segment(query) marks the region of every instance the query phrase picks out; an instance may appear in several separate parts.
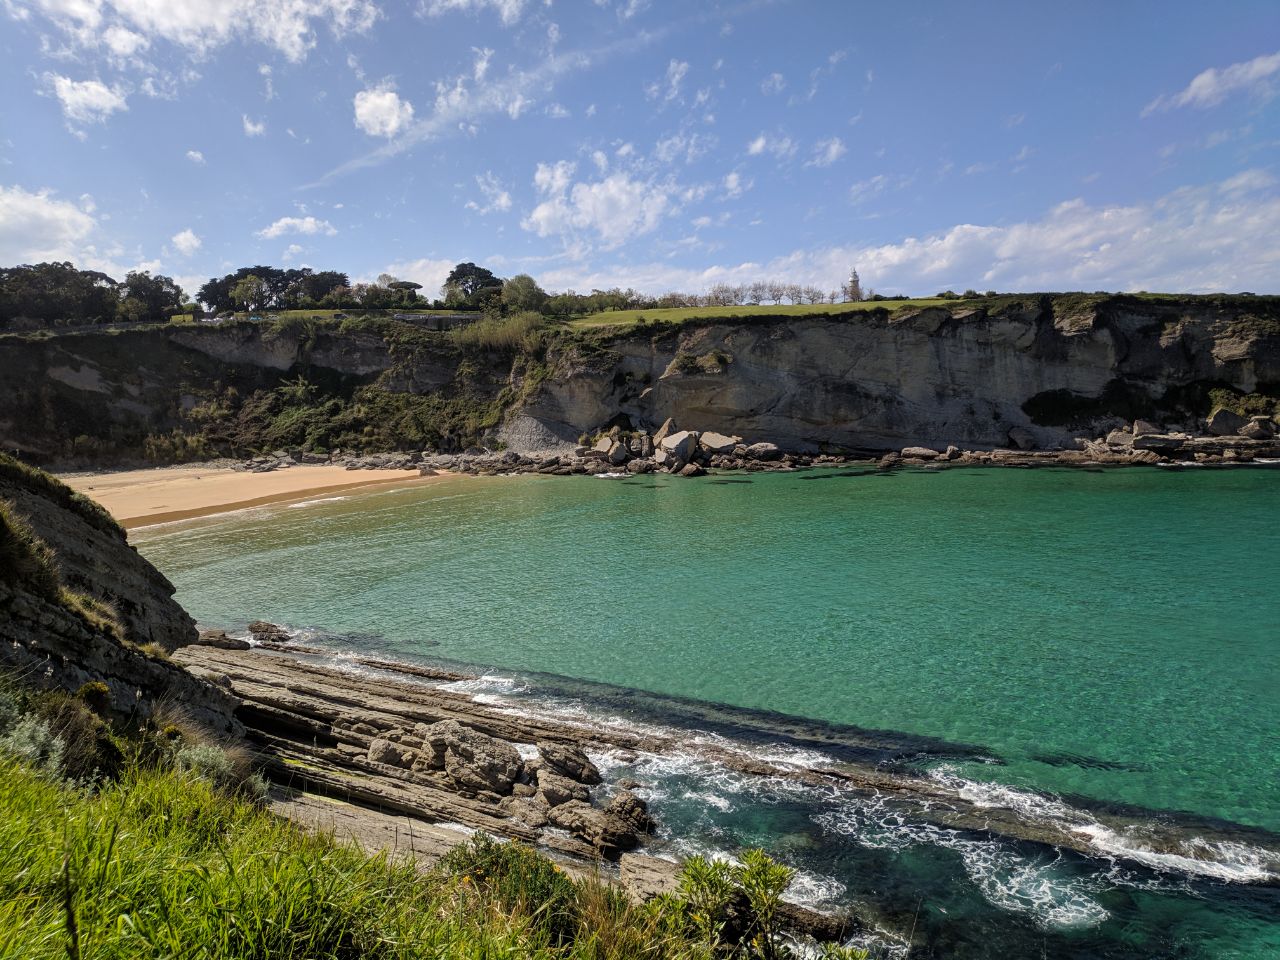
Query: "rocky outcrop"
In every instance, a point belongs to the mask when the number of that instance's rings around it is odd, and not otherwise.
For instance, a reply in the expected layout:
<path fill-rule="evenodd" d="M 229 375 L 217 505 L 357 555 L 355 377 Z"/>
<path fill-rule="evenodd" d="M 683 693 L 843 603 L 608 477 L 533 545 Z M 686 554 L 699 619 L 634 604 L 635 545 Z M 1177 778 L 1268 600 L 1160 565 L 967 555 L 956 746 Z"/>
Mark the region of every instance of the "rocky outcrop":
<path fill-rule="evenodd" d="M 236 715 L 267 762 L 269 775 L 278 783 L 337 798 L 358 807 L 438 823 L 452 823 L 538 844 L 587 861 L 601 855 L 611 858 L 638 846 L 654 826 L 642 797 L 607 784 L 585 751 L 582 730 L 548 720 L 517 716 L 437 686 L 460 678 L 454 673 L 373 661 L 363 662 L 376 676 L 357 676 L 306 663 L 306 648 L 267 645 L 245 651 L 199 645 L 185 648 L 176 656 L 194 675 L 220 679 L 235 698 Z"/>
<path fill-rule="evenodd" d="M 103 510 L 57 481 L 7 459 L 0 463 L 0 494 L 56 554 L 61 578 L 68 587 L 111 606 L 124 630 L 124 640 L 139 645 L 154 642 L 168 651 L 196 640 L 197 634 L 193 619 L 173 600 L 174 586 L 128 544 L 124 533 Z"/>
<path fill-rule="evenodd" d="M 36 686 L 73 691 L 92 681 L 104 683 L 108 692 L 108 711 L 132 722 L 150 717 L 163 703 L 173 705 L 210 731 L 238 737 L 244 730 L 233 715 L 231 699 L 221 687 L 197 678 L 170 661 L 165 651 L 197 638 L 191 619 L 172 599 L 173 586 L 128 545 L 123 534 L 110 519 L 51 477 L 27 470 L 8 460 L 0 460 L 0 545 L 9 548 L 33 534 L 52 552 L 47 565 L 27 563 L 0 569 L 0 670 Z"/>

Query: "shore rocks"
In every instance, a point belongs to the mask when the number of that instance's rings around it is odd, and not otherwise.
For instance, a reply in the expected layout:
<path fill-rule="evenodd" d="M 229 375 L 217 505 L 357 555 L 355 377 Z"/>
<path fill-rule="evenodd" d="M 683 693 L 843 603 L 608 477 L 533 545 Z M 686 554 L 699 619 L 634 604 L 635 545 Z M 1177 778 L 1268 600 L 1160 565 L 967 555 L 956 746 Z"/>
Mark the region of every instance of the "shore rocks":
<path fill-rule="evenodd" d="M 444 720 L 427 727 L 421 734 L 425 746 L 429 747 L 434 757 L 442 757 L 444 770 L 458 786 L 465 789 L 484 790 L 501 795 L 508 795 L 523 773 L 523 764 L 518 751 L 511 745 L 453 720 Z"/>
<path fill-rule="evenodd" d="M 659 447 L 670 455 L 673 459 L 686 462 L 691 458 L 697 447 L 698 438 L 696 433 L 688 431 L 679 431 L 663 438 L 659 442 Z"/>
<path fill-rule="evenodd" d="M 603 782 L 599 770 L 580 747 L 546 742 L 538 742 L 537 747 L 542 766 L 563 777 L 588 785 L 595 785 Z"/>
<path fill-rule="evenodd" d="M 229 650 L 245 650 L 250 649 L 251 644 L 247 640 L 229 637 L 225 630 L 202 630 L 199 634 L 196 644 Z"/>
<path fill-rule="evenodd" d="M 940 455 L 939 451 L 930 448 L 917 446 L 903 448 L 900 455 L 904 458 L 911 458 L 929 460 L 937 459 Z"/>
<path fill-rule="evenodd" d="M 286 644 L 292 642 L 292 636 L 282 628 L 270 622 L 255 620 L 248 625 L 248 629 L 254 641 L 260 643 L 282 643 Z"/>
<path fill-rule="evenodd" d="M 769 442 L 758 442 L 747 446 L 745 453 L 747 457 L 764 462 L 772 462 L 781 459 L 783 453 L 777 445 Z"/>
<path fill-rule="evenodd" d="M 741 437 L 731 437 L 712 431 L 700 433 L 698 442 L 700 448 L 709 454 L 730 454 L 741 441 Z"/>
<path fill-rule="evenodd" d="M 1242 427 L 1249 422 L 1246 418 L 1228 409 L 1222 408 L 1213 412 L 1209 417 L 1206 423 L 1208 432 L 1216 436 L 1229 436 L 1238 435 Z"/>

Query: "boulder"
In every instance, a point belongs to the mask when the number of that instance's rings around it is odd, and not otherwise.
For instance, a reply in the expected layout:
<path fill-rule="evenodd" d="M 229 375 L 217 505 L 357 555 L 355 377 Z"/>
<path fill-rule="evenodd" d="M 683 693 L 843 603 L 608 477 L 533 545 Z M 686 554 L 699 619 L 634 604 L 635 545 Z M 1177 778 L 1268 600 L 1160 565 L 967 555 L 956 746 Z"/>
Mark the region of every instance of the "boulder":
<path fill-rule="evenodd" d="M 688 463 L 681 468 L 678 472 L 679 476 L 689 478 L 704 476 L 707 472 L 702 466 L 696 463 Z"/>
<path fill-rule="evenodd" d="M 662 442 L 664 439 L 677 431 L 677 426 L 673 418 L 667 418 L 658 430 L 653 435 L 653 441 L 655 448 L 661 449 Z"/>
<path fill-rule="evenodd" d="M 640 843 L 640 833 L 626 819 L 578 800 L 571 800 L 548 810 L 548 819 L 552 825 L 565 829 L 595 846 L 605 856 L 615 860 L 622 852 L 634 849 Z"/>
<path fill-rule="evenodd" d="M 514 786 L 523 773 L 523 765 L 519 754 L 514 746 L 452 720 L 444 720 L 418 730 L 427 749 L 436 757 L 443 756 L 443 769 L 457 785 L 465 789 L 485 790 L 501 795 L 511 794 Z"/>
<path fill-rule="evenodd" d="M 1132 428 L 1132 433 L 1135 438 L 1140 436 L 1158 434 L 1163 432 L 1161 428 L 1149 421 L 1139 419 L 1134 421 Z"/>
<path fill-rule="evenodd" d="M 758 442 L 750 445 L 746 448 L 745 455 L 752 459 L 763 461 L 775 461 L 781 459 L 782 453 L 780 449 L 775 444 L 767 442 Z"/>
<path fill-rule="evenodd" d="M 659 448 L 665 450 L 676 459 L 688 461 L 697 447 L 698 435 L 690 431 L 680 431 L 661 438 Z"/>
<path fill-rule="evenodd" d="M 248 629 L 254 641 L 259 642 L 289 643 L 293 640 L 289 633 L 277 625 L 265 621 L 255 620 L 248 625 Z"/>
<path fill-rule="evenodd" d="M 543 768 L 580 783 L 594 785 L 603 782 L 599 771 L 581 748 L 573 745 L 564 745 L 547 742 L 538 742 L 537 747 Z"/>
<path fill-rule="evenodd" d="M 652 461 L 657 468 L 664 468 L 670 465 L 673 459 L 667 451 L 660 449 L 656 449 L 653 454 Z"/>
<path fill-rule="evenodd" d="M 615 441 L 610 437 L 606 435 L 601 437 L 592 448 L 593 452 L 607 456 Z"/>
<path fill-rule="evenodd" d="M 626 788 L 616 793 L 605 808 L 606 815 L 616 818 L 626 824 L 637 834 L 651 833 L 655 825 L 649 813 L 646 802 Z"/>
<path fill-rule="evenodd" d="M 634 474 L 642 474 L 654 472 L 654 464 L 652 460 L 644 459 L 633 459 L 627 465 L 627 472 Z"/>
<path fill-rule="evenodd" d="M 248 641 L 229 637 L 224 630 L 202 630 L 199 634 L 196 644 L 227 650 L 248 650 L 251 646 Z"/>
<path fill-rule="evenodd" d="M 1249 421 L 1244 417 L 1228 409 L 1220 408 L 1211 414 L 1206 423 L 1209 433 L 1218 436 L 1229 436 L 1238 435 L 1240 430 Z"/>
<path fill-rule="evenodd" d="M 549 807 L 555 807 L 570 801 L 590 802 L 590 792 L 587 786 L 543 768 L 538 773 L 537 780 L 538 794 Z"/>
<path fill-rule="evenodd" d="M 715 432 L 705 432 L 699 435 L 699 447 L 709 454 L 724 454 L 731 453 L 736 445 L 740 442 L 741 438 L 728 436 Z"/>
<path fill-rule="evenodd" d="M 939 451 L 930 448 L 918 446 L 904 447 L 901 452 L 901 456 L 905 458 L 912 458 L 930 460 L 937 459 L 940 455 Z"/>
<path fill-rule="evenodd" d="M 1026 429 L 1022 427 L 1016 426 L 1009 430 L 1007 435 L 1010 443 L 1015 449 L 1022 450 L 1028 450 L 1033 449 L 1036 445 L 1034 436 Z"/>
<path fill-rule="evenodd" d="M 1269 418 L 1261 416 L 1255 416 L 1239 430 L 1240 435 L 1250 439 L 1259 440 L 1272 439 L 1276 434 L 1276 427 L 1274 422 Z"/>
<path fill-rule="evenodd" d="M 1159 454 L 1152 450 L 1148 449 L 1135 449 L 1130 456 L 1130 461 L 1137 464 L 1152 465 L 1160 463 L 1163 459 Z"/>
<path fill-rule="evenodd" d="M 959 448 L 953 445 L 949 445 L 943 453 L 939 455 L 939 459 L 947 461 L 953 461 L 959 458 L 962 453 Z"/>
<path fill-rule="evenodd" d="M 1111 448 L 1131 449 L 1133 446 L 1134 436 L 1127 430 L 1112 430 L 1107 435 L 1105 441 L 1107 446 Z"/>
<path fill-rule="evenodd" d="M 610 463 L 614 465 L 620 465 L 624 463 L 628 460 L 630 455 L 626 443 L 619 441 L 612 441 L 607 453 L 607 458 Z"/>

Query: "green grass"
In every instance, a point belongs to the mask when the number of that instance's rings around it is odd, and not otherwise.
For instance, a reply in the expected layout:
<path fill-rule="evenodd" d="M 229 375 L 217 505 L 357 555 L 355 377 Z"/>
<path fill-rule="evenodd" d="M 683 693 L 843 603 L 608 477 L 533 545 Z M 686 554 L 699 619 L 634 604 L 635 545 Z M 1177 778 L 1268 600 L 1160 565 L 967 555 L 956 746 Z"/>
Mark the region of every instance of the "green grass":
<path fill-rule="evenodd" d="M 408 861 L 368 855 L 327 835 L 309 834 L 246 800 L 227 794 L 190 770 L 127 767 L 119 779 L 94 790 L 61 782 L 15 761 L 0 758 L 0 957 L 122 960 L 136 958 L 344 958 L 512 958 L 604 960 L 667 960 L 724 957 L 765 960 L 787 955 L 772 926 L 771 906 L 791 874 L 775 865 L 760 869 L 754 853 L 739 870 L 696 860 L 683 878 L 680 893 L 637 906 L 604 881 L 575 879 L 529 848 L 476 837 L 427 874 Z M 850 958 L 866 954 L 835 949 L 825 956 Z"/>
<path fill-rule="evenodd" d="M 948 299 L 923 298 L 907 300 L 867 301 L 852 303 L 673 308 L 643 310 L 606 311 L 570 320 L 570 326 L 577 328 L 622 327 L 634 326 L 641 320 L 657 324 L 674 324 L 696 319 L 726 319 L 749 320 L 756 318 L 834 316 L 880 309 L 894 311 L 904 307 L 918 307 L 956 304 L 963 301 Z"/>

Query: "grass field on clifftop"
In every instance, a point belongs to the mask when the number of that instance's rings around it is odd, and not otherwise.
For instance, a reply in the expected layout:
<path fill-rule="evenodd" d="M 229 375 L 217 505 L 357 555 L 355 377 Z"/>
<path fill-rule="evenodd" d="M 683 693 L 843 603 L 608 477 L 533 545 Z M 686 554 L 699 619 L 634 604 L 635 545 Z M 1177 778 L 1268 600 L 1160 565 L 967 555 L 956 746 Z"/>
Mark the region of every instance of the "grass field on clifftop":
<path fill-rule="evenodd" d="M 695 319 L 749 320 L 755 317 L 793 316 L 799 318 L 821 316 L 833 316 L 879 309 L 895 310 L 900 308 L 955 304 L 961 302 L 954 299 L 923 298 L 919 299 L 875 301 L 829 304 L 777 305 L 672 308 L 606 311 L 570 320 L 570 326 L 576 328 L 616 328 L 633 326 L 641 322 L 673 324 Z"/>

